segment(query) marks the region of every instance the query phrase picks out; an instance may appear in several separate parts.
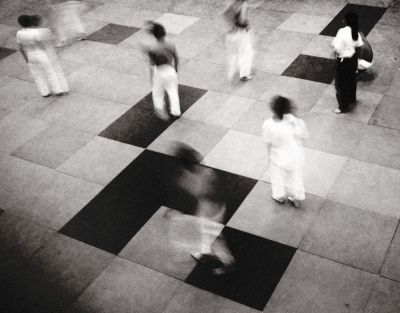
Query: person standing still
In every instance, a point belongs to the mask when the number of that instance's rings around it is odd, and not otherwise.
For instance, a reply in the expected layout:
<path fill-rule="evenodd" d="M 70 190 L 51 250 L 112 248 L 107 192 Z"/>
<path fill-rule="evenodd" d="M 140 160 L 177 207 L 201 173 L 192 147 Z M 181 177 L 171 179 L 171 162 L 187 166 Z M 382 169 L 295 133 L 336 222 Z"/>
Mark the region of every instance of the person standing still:
<path fill-rule="evenodd" d="M 355 49 L 363 45 L 362 37 L 358 31 L 358 16 L 352 12 L 348 12 L 345 16 L 346 26 L 338 30 L 336 37 L 333 40 L 331 44 L 334 47 L 336 56 L 336 73 L 335 80 L 336 96 L 338 103 L 338 108 L 333 111 L 337 114 L 349 112 L 356 101 L 357 79 L 358 54 Z"/>
<path fill-rule="evenodd" d="M 272 199 L 280 203 L 284 203 L 286 199 L 296 207 L 300 207 L 300 201 L 305 200 L 305 193 L 303 180 L 304 154 L 302 145 L 302 141 L 308 138 L 308 132 L 304 121 L 294 116 L 292 113 L 293 108 L 290 100 L 281 96 L 276 96 L 271 103 L 271 108 L 273 112 L 273 117 L 265 121 L 262 127 L 262 133 L 263 139 L 267 146 L 267 150 L 271 175 L 272 193 Z"/>
<path fill-rule="evenodd" d="M 150 22 L 150 27 L 149 32 L 155 37 L 156 42 L 144 48 L 150 59 L 150 78 L 152 82 L 152 95 L 155 112 L 157 116 L 164 120 L 168 120 L 169 116 L 164 97 L 165 91 L 168 95 L 170 104 L 170 114 L 177 117 L 181 115 L 180 104 L 178 90 L 178 78 L 177 74 L 179 61 L 175 46 L 174 44 L 165 40 L 166 32 L 164 27 L 160 24 L 154 22 Z"/>

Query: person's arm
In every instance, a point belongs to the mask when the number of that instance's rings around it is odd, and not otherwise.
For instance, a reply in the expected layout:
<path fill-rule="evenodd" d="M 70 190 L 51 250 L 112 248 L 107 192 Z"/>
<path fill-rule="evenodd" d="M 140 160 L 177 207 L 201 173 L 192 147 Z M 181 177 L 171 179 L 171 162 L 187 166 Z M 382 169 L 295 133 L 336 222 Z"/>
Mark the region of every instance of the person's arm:
<path fill-rule="evenodd" d="M 179 58 L 177 53 L 176 48 L 177 47 L 173 46 L 172 52 L 174 59 L 174 65 L 176 72 L 178 72 L 179 64 Z"/>
<path fill-rule="evenodd" d="M 26 53 L 23 48 L 22 44 L 18 43 L 17 42 L 18 49 L 21 53 L 26 62 L 28 63 L 28 59 Z"/>

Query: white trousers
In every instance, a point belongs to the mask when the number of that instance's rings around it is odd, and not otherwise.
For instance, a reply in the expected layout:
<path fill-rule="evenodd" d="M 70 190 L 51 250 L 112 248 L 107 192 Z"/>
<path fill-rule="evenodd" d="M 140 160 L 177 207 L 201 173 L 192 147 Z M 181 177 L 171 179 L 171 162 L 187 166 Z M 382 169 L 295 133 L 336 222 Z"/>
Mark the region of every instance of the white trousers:
<path fill-rule="evenodd" d="M 177 116 L 181 115 L 180 105 L 178 91 L 178 81 L 177 74 L 174 68 L 170 65 L 154 66 L 153 84 L 152 93 L 153 102 L 156 114 L 163 118 L 168 118 L 168 112 L 165 101 L 164 97 L 165 91 L 168 95 L 170 104 L 170 111 L 172 115 Z"/>
<path fill-rule="evenodd" d="M 271 174 L 272 194 L 273 198 L 278 199 L 284 199 L 288 197 L 294 198 L 296 200 L 305 200 L 305 192 L 303 180 L 303 170 L 301 167 L 291 170 L 286 170 L 279 167 L 271 163 L 270 168 Z"/>
<path fill-rule="evenodd" d="M 38 51 L 29 53 L 28 58 L 28 63 L 30 71 L 38 88 L 41 95 L 43 96 L 47 95 L 51 93 L 57 93 L 68 92 L 69 88 L 60 64 L 56 58 L 50 58 L 48 54 L 44 51 Z"/>
<path fill-rule="evenodd" d="M 240 78 L 250 76 L 251 74 L 252 65 L 254 52 L 253 49 L 252 36 L 251 31 L 242 30 L 238 30 L 231 34 L 227 35 L 228 63 L 228 76 L 229 80 L 233 80 L 234 76 L 238 73 Z"/>

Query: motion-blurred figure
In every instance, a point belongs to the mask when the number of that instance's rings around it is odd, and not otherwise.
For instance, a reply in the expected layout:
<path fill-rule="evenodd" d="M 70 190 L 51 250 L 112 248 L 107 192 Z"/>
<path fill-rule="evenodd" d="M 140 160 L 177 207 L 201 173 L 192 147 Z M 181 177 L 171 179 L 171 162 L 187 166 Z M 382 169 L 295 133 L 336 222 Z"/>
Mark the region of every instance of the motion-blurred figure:
<path fill-rule="evenodd" d="M 345 20 L 348 25 L 339 29 L 331 44 L 335 50 L 336 56 L 336 73 L 335 80 L 336 96 L 338 103 L 338 108 L 333 111 L 337 114 L 349 112 L 356 102 L 357 80 L 356 75 L 358 63 L 358 57 L 355 49 L 363 45 L 363 41 L 359 32 L 358 15 L 352 12 L 348 12 L 345 16 Z"/>
<path fill-rule="evenodd" d="M 361 79 L 368 69 L 372 66 L 373 62 L 373 53 L 372 48 L 370 44 L 362 32 L 358 32 L 361 37 L 363 42 L 363 45 L 357 48 L 356 47 L 357 54 L 358 52 L 358 56 L 357 79 Z"/>
<path fill-rule="evenodd" d="M 221 197 L 224 194 L 216 191 L 221 188 L 217 174 L 210 168 L 199 165 L 202 158 L 198 152 L 189 146 L 181 143 L 176 146 L 175 155 L 181 162 L 182 170 L 178 179 L 178 184 L 185 190 L 196 197 L 197 201 L 197 211 L 196 215 L 199 221 L 201 239 L 199 251 L 196 251 L 191 254 L 193 258 L 200 262 L 207 262 L 211 260 L 216 260 L 222 265 L 212 270 L 216 274 L 224 274 L 232 270 L 235 261 L 224 239 L 220 234 L 221 226 L 217 223 L 222 223 L 225 214 L 226 208 L 224 201 Z"/>
<path fill-rule="evenodd" d="M 180 116 L 181 112 L 178 91 L 178 78 L 177 74 L 179 62 L 178 56 L 176 50 L 175 45 L 165 39 L 166 33 L 165 28 L 160 24 L 153 22 L 149 22 L 149 32 L 154 36 L 156 40 L 155 42 L 144 47 L 143 48 L 150 58 L 150 78 L 152 82 L 152 95 L 155 111 L 155 112 L 160 118 L 165 120 L 169 119 L 169 116 L 164 97 L 165 92 L 168 94 L 170 106 L 170 114 L 174 116 Z"/>
<path fill-rule="evenodd" d="M 300 207 L 300 201 L 305 199 L 305 193 L 303 179 L 304 153 L 302 145 L 302 141 L 308 137 L 308 132 L 306 127 L 304 121 L 296 117 L 292 113 L 292 105 L 290 100 L 281 96 L 276 96 L 271 103 L 271 108 L 273 112 L 273 117 L 265 121 L 262 127 L 263 135 L 263 139 L 267 145 L 271 175 L 272 193 L 272 198 L 279 203 L 283 203 L 287 198 L 290 203 L 296 207 Z"/>
<path fill-rule="evenodd" d="M 50 17 L 50 21 L 52 28 L 53 28 L 57 38 L 56 46 L 58 47 L 66 45 L 71 43 L 75 40 L 82 40 L 86 38 L 85 28 L 81 17 L 84 10 L 86 9 L 87 5 L 82 1 L 46 0 L 51 10 Z"/>
<path fill-rule="evenodd" d="M 30 71 L 39 90 L 39 91 L 43 97 L 47 97 L 52 94 L 61 95 L 68 92 L 69 88 L 54 48 L 52 34 L 48 28 L 40 27 L 41 17 L 36 15 L 32 16 L 26 15 L 21 15 L 18 19 L 19 24 L 24 28 L 17 32 L 16 37 L 18 47 L 24 58 L 28 64 Z"/>
<path fill-rule="evenodd" d="M 224 14 L 232 26 L 232 30 L 226 35 L 226 44 L 228 59 L 228 77 L 231 82 L 238 73 L 240 80 L 244 81 L 252 79 L 251 73 L 254 51 L 253 47 L 254 37 L 253 33 L 249 26 L 248 13 L 248 7 L 247 0 L 235 0 L 226 10 Z"/>

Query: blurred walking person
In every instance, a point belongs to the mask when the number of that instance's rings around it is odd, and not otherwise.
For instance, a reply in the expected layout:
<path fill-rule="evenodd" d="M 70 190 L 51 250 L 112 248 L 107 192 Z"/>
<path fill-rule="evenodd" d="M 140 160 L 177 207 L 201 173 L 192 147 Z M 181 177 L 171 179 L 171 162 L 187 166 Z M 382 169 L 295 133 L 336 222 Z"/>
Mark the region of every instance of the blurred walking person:
<path fill-rule="evenodd" d="M 225 16 L 232 25 L 232 29 L 226 36 L 226 44 L 228 59 L 228 77 L 231 82 L 238 73 L 240 80 L 245 81 L 249 80 L 253 78 L 251 74 L 254 54 L 253 44 L 254 42 L 254 35 L 249 25 L 248 14 L 248 5 L 247 0 L 235 0 L 226 10 L 224 14 Z"/>
<path fill-rule="evenodd" d="M 336 75 L 335 79 L 336 95 L 338 103 L 338 108 L 333 111 L 337 114 L 349 112 L 356 102 L 357 78 L 358 54 L 355 49 L 363 45 L 362 37 L 358 31 L 358 16 L 352 12 L 348 12 L 345 16 L 346 26 L 338 30 L 336 37 L 333 40 L 331 44 L 334 47 L 336 55 Z"/>
<path fill-rule="evenodd" d="M 178 182 L 180 186 L 194 196 L 197 200 L 197 210 L 196 215 L 198 218 L 200 229 L 200 243 L 199 250 L 192 253 L 192 257 L 198 261 L 204 263 L 211 261 L 217 261 L 220 265 L 213 269 L 215 275 L 225 274 L 233 270 L 235 260 L 226 244 L 225 240 L 220 233 L 221 229 L 221 224 L 225 216 L 226 207 L 223 199 L 224 193 L 220 192 L 222 187 L 214 170 L 199 164 L 202 158 L 198 152 L 189 146 L 180 143 L 175 150 L 175 155 L 180 161 L 182 168 Z"/>
<path fill-rule="evenodd" d="M 174 44 L 165 39 L 166 33 L 165 28 L 160 24 L 153 22 L 149 22 L 150 27 L 149 31 L 156 39 L 155 43 L 149 45 L 143 48 L 150 58 L 150 78 L 152 82 L 152 95 L 155 112 L 160 119 L 169 120 L 169 114 L 177 117 L 181 115 L 180 103 L 178 91 L 178 78 L 177 74 L 179 63 L 177 52 Z M 164 97 L 166 91 L 168 95 L 170 106 L 170 113 L 168 111 Z"/>
<path fill-rule="evenodd" d="M 60 96 L 68 92 L 69 90 L 68 84 L 58 59 L 58 57 L 54 49 L 52 32 L 47 28 L 40 27 L 41 17 L 36 15 L 31 16 L 27 15 L 21 15 L 18 19 L 19 23 L 23 28 L 17 32 L 16 37 L 18 47 L 29 67 L 31 73 L 38 88 L 40 93 L 43 97 L 47 97 L 53 94 Z"/>
<path fill-rule="evenodd" d="M 272 192 L 272 198 L 279 203 L 284 203 L 286 199 L 293 205 L 298 208 L 301 201 L 305 199 L 305 193 L 303 179 L 304 153 L 302 145 L 302 141 L 308 137 L 308 132 L 304 121 L 296 117 L 292 114 L 293 108 L 290 100 L 281 96 L 276 96 L 271 103 L 271 108 L 273 113 L 273 117 L 265 121 L 262 127 L 263 140 L 266 142 L 267 146 L 271 176 Z"/>

